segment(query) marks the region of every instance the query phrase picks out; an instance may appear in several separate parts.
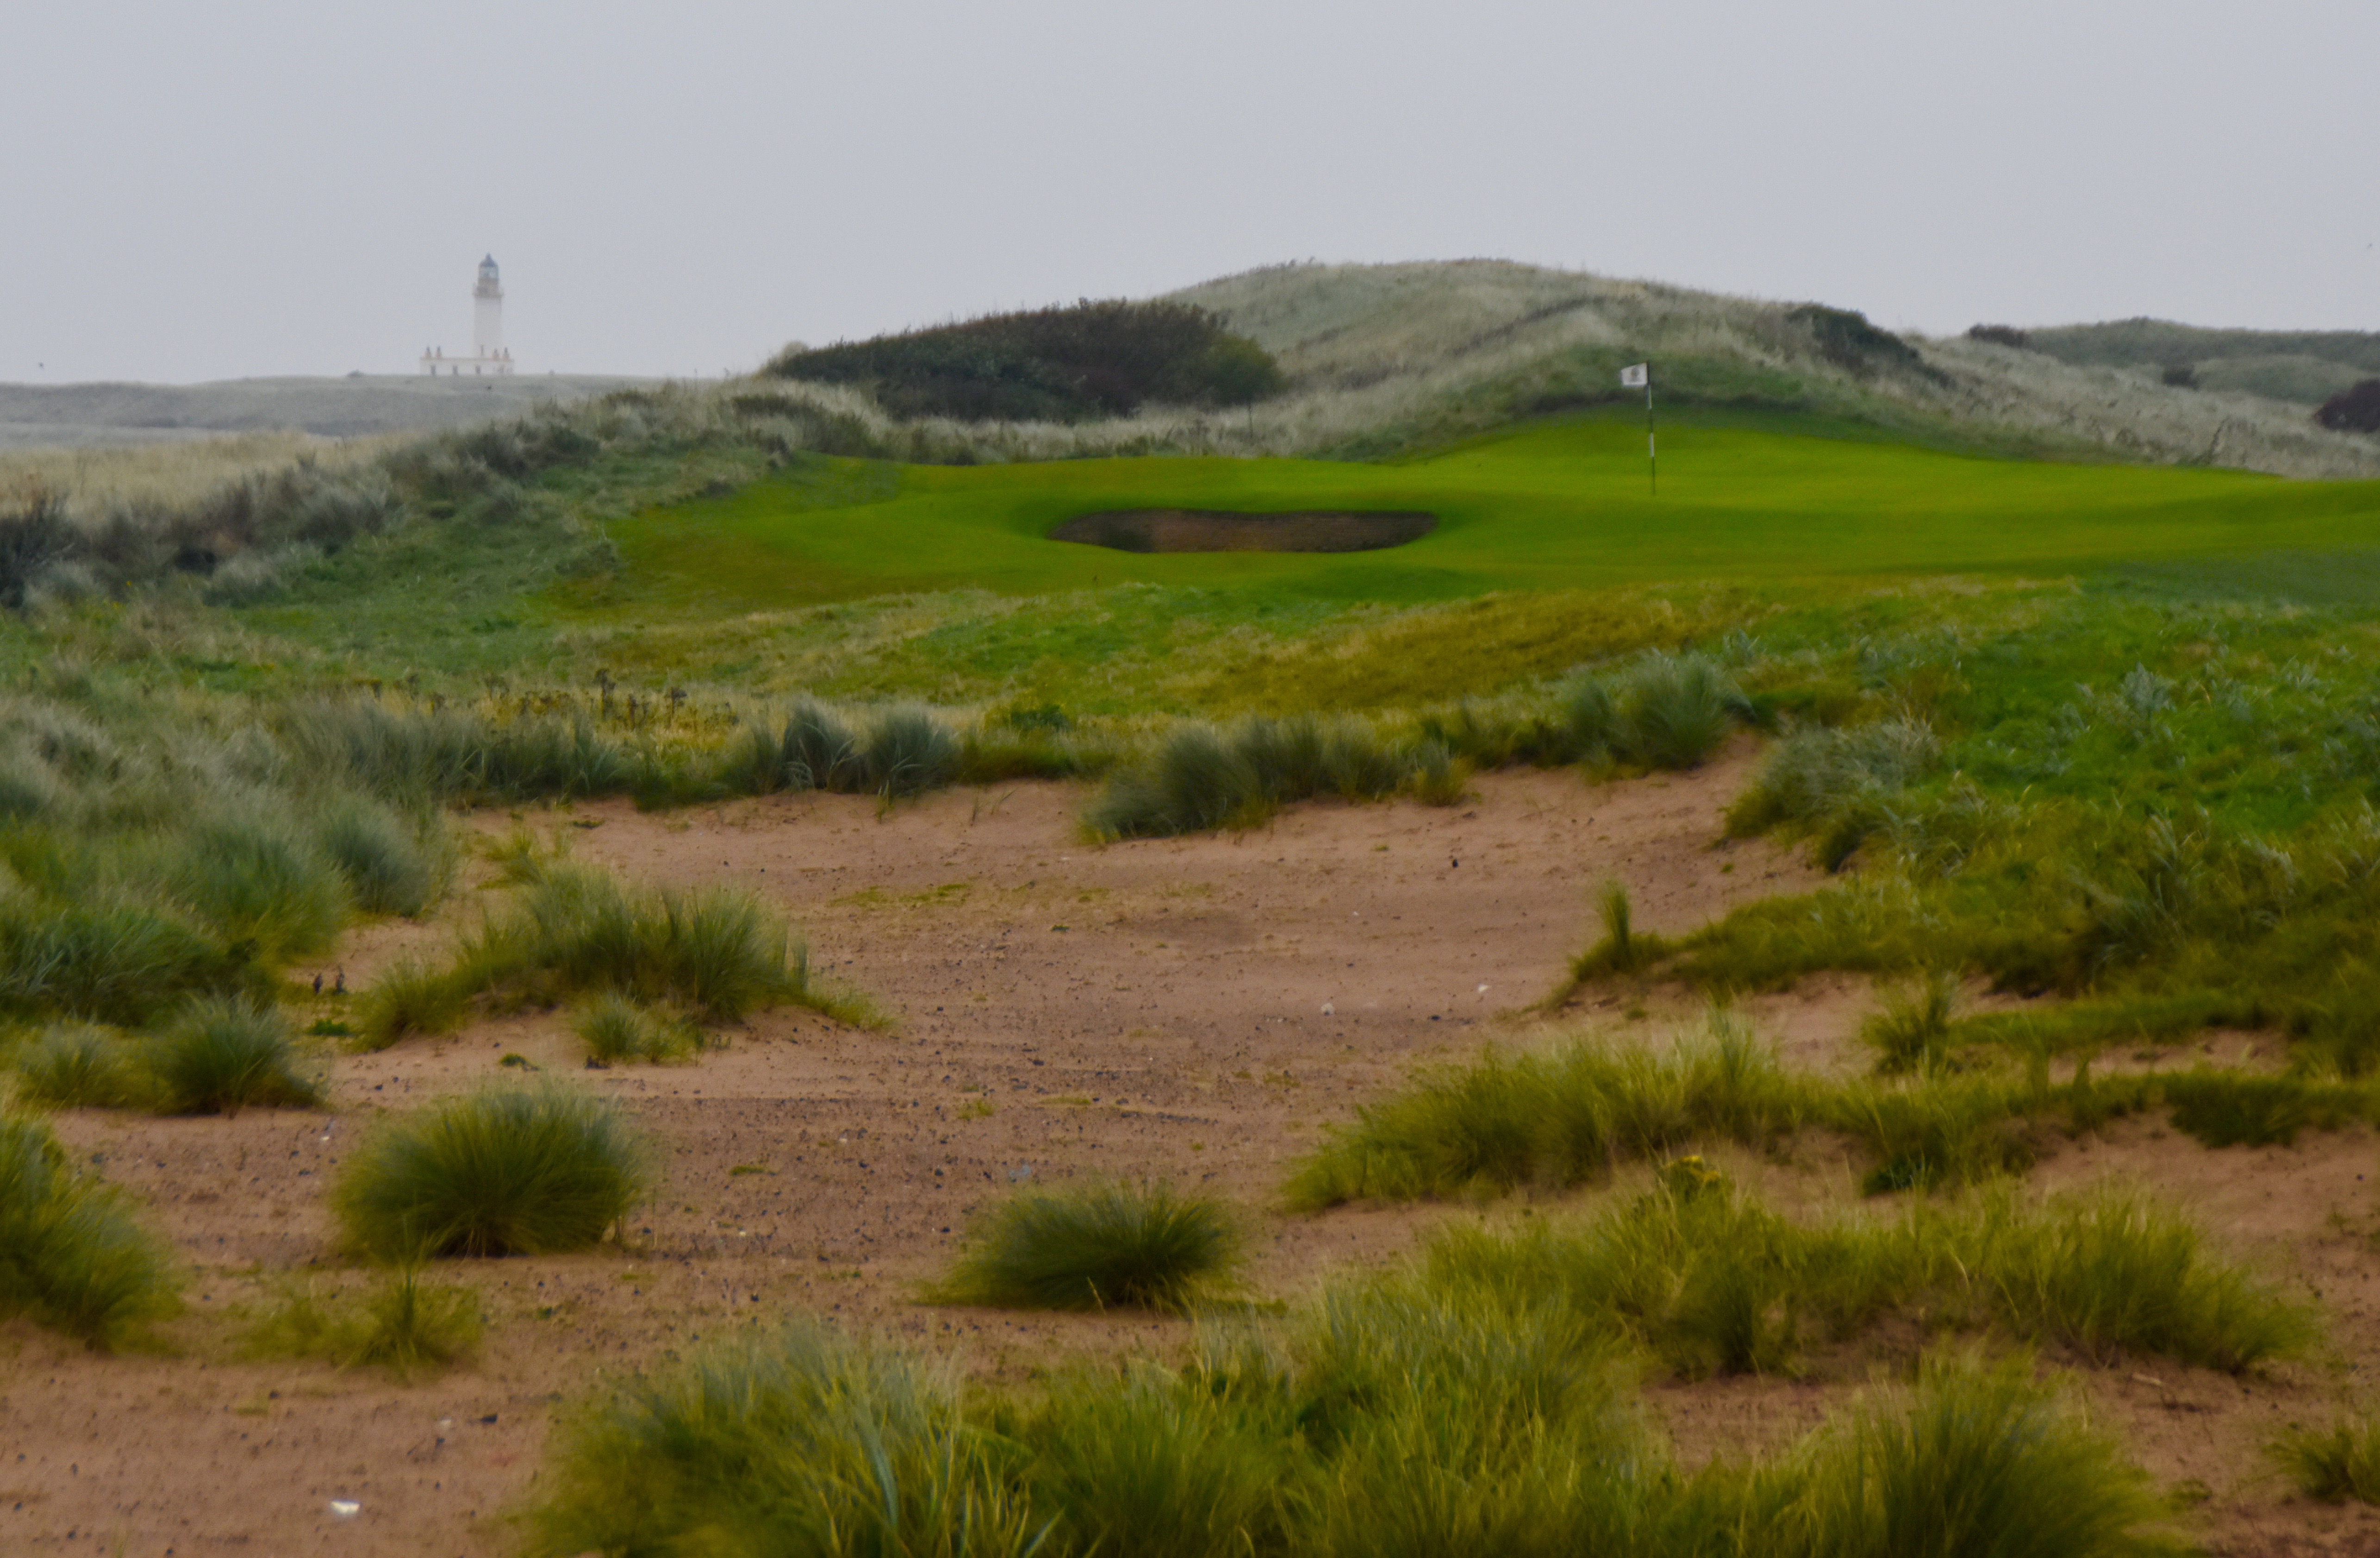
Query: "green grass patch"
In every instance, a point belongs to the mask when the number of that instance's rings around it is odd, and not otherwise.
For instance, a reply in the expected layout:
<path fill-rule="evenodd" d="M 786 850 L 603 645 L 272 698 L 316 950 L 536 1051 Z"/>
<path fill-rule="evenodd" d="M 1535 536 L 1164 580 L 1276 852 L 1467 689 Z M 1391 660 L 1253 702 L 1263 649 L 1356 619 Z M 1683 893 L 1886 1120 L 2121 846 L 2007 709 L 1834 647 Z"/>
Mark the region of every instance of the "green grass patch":
<path fill-rule="evenodd" d="M 2322 1429 L 2291 1429 L 2277 1439 L 2267 1450 L 2274 1466 L 2301 1495 L 2328 1503 L 2380 1503 L 2380 1424 L 2368 1415 L 2352 1415 Z"/>
<path fill-rule="evenodd" d="M 446 1101 L 384 1124 L 350 1154 L 333 1190 L 332 1202 L 351 1244 L 375 1258 L 405 1263 L 439 1256 L 476 1257 L 563 1252 L 595 1245 L 620 1223 L 651 1182 L 648 1151 L 614 1104 L 580 1090 L 551 1083 L 540 1086 L 489 1089 Z"/>
<path fill-rule="evenodd" d="M 1230 1211 L 1216 1198 L 1181 1193 L 1169 1185 L 1103 1182 L 1060 1189 L 1018 1191 L 979 1214 L 969 1232 L 968 1248 L 930 1294 L 936 1302 L 1005 1308 L 1065 1309 L 1144 1308 L 1176 1313 L 1219 1290 L 1237 1260 L 1240 1237 Z"/>
<path fill-rule="evenodd" d="M 236 1001 L 194 1002 L 147 1046 L 143 1058 L 155 1081 L 160 1108 L 176 1114 L 235 1114 L 244 1107 L 317 1107 L 324 1101 L 324 1083 L 318 1070 L 303 1058 L 293 1041 L 287 1018 L 278 1008 Z"/>
<path fill-rule="evenodd" d="M 322 1359 L 341 1368 L 379 1367 L 403 1381 L 437 1373 L 470 1360 L 484 1332 L 478 1292 L 465 1284 L 425 1281 L 418 1267 L 407 1266 L 386 1273 L 364 1292 L 322 1294 L 315 1284 L 290 1291 L 249 1328 L 246 1345 L 257 1356 Z"/>

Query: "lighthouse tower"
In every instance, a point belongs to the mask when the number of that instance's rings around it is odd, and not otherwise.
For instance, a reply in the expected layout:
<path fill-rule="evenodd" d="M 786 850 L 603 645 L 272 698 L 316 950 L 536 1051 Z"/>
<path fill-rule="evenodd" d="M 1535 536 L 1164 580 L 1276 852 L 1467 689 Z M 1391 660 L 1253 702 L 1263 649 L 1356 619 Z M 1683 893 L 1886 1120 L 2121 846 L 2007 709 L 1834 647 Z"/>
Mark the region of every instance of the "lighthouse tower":
<path fill-rule="evenodd" d="M 503 341 L 502 307 L 504 295 L 497 263 L 490 254 L 480 262 L 474 288 L 474 349 L 471 355 L 448 357 L 442 348 L 427 348 L 421 358 L 421 369 L 432 376 L 508 376 L 514 372 L 514 362 Z"/>
<path fill-rule="evenodd" d="M 480 262 L 473 294 L 475 321 L 474 335 L 475 356 L 481 359 L 502 358 L 504 354 L 502 322 L 503 293 L 497 264 L 490 254 Z"/>

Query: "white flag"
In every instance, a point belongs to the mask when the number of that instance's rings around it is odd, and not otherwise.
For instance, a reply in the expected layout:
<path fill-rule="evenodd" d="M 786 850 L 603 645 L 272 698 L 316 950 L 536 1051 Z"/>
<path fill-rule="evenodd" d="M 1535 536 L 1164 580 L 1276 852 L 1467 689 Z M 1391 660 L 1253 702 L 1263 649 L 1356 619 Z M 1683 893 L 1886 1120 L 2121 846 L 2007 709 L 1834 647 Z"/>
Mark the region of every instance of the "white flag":
<path fill-rule="evenodd" d="M 1641 388 L 1648 386 L 1649 373 L 1649 364 L 1639 363 L 1621 369 L 1619 381 L 1623 388 Z"/>

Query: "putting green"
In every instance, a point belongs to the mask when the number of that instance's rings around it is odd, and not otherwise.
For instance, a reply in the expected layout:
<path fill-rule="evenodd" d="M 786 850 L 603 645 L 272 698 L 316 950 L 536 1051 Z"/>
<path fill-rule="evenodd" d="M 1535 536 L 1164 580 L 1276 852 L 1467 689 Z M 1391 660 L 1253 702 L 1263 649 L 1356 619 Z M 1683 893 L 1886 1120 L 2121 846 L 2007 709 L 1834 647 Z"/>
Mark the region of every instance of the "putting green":
<path fill-rule="evenodd" d="M 2125 564 L 2290 549 L 2320 553 L 2380 545 L 2380 482 L 2301 483 L 2234 471 L 2058 464 L 1972 456 L 1889 442 L 1812 419 L 1693 412 L 1663 423 L 1659 494 L 1648 494 L 1642 423 L 1607 413 L 1544 423 L 1398 464 L 1203 457 L 1139 457 L 956 469 L 817 460 L 724 497 L 648 513 L 613 527 L 635 594 L 654 604 L 702 610 L 765 608 L 894 592 L 977 588 L 1020 595 L 1139 580 L 1390 602 L 1453 598 L 1502 588 L 1590 588 L 1688 579 L 1746 581 L 1887 574 L 2087 572 Z M 1435 532 L 1394 550 L 1331 554 L 1232 553 L 1135 554 L 1045 539 L 1059 522 L 1089 512 L 1129 508 L 1429 510 L 1439 517 Z"/>

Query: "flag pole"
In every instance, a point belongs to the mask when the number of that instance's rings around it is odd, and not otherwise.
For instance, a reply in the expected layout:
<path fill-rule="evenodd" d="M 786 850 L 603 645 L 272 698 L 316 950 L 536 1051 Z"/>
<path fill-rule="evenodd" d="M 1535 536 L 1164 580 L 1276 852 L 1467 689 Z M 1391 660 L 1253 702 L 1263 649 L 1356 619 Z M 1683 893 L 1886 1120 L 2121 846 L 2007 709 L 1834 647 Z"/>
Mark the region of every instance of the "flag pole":
<path fill-rule="evenodd" d="M 1647 363 L 1645 375 L 1647 422 L 1648 476 L 1649 497 L 1658 498 L 1658 468 L 1652 376 Z"/>

